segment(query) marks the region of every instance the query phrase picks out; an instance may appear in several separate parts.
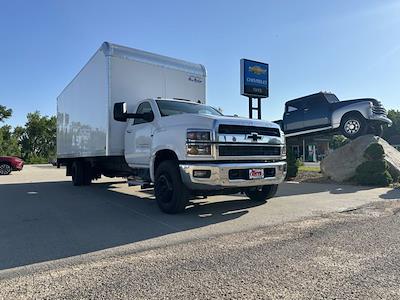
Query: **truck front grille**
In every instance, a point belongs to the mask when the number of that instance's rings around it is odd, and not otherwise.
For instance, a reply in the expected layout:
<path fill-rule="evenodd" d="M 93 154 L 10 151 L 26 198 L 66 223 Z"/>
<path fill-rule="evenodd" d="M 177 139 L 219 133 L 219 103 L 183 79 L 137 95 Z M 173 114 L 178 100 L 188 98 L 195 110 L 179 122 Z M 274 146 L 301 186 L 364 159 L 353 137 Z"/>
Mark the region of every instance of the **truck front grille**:
<path fill-rule="evenodd" d="M 279 137 L 280 133 L 279 129 L 275 128 L 262 127 L 254 126 L 229 125 L 228 125 L 224 125 L 219 125 L 218 132 L 218 133 L 225 134 L 247 134 L 258 133 L 259 135 L 274 136 Z"/>
<path fill-rule="evenodd" d="M 381 115 L 386 115 L 387 113 L 386 109 L 381 105 L 375 105 L 372 107 L 372 111 L 374 114 Z"/>
<path fill-rule="evenodd" d="M 225 145 L 227 146 L 219 146 L 219 156 L 279 156 L 281 153 L 281 148 L 278 146 L 231 146 Z"/>

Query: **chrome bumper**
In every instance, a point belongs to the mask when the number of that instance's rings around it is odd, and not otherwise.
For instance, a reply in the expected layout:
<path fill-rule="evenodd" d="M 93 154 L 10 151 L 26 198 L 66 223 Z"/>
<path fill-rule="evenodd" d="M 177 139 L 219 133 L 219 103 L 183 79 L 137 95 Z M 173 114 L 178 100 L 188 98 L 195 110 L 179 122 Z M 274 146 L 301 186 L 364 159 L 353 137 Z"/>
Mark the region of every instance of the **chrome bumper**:
<path fill-rule="evenodd" d="M 209 163 L 205 164 L 179 164 L 182 181 L 189 189 L 196 190 L 212 190 L 228 188 L 240 188 L 256 186 L 279 184 L 283 181 L 286 175 L 286 161 L 278 161 L 280 162 L 262 163 L 217 163 L 213 164 Z M 229 170 L 238 169 L 264 169 L 266 168 L 275 168 L 275 177 L 267 177 L 260 179 L 255 179 L 249 180 L 239 179 L 229 180 Z M 207 170 L 211 171 L 211 176 L 208 178 L 198 178 L 193 176 L 193 170 Z"/>
<path fill-rule="evenodd" d="M 392 120 L 391 120 L 384 115 L 372 114 L 371 115 L 369 118 L 370 120 L 379 121 L 385 123 L 387 123 L 390 127 L 392 124 Z"/>

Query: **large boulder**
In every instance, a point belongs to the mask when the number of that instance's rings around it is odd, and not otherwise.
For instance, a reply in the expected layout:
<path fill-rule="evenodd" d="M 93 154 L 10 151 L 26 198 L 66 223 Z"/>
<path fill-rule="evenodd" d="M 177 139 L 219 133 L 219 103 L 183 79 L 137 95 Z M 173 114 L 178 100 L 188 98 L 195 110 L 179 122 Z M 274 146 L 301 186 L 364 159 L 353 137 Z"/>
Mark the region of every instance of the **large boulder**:
<path fill-rule="evenodd" d="M 371 135 L 364 135 L 333 151 L 321 162 L 321 170 L 324 175 L 338 182 L 344 182 L 349 180 L 354 177 L 357 167 L 366 161 L 364 153 L 368 146 L 374 143 L 379 143 L 383 147 L 385 154 L 385 159 L 388 164 L 392 174 L 400 175 L 400 152 L 389 144 L 383 139 L 379 137 Z"/>

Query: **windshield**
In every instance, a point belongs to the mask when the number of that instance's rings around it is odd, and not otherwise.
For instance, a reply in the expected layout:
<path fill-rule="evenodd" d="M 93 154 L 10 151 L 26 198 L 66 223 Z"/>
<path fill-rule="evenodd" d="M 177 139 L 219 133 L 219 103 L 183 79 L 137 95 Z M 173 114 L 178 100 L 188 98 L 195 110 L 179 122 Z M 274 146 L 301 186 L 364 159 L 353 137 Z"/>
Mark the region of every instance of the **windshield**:
<path fill-rule="evenodd" d="M 173 101 L 165 100 L 156 100 L 159 109 L 162 116 L 168 116 L 187 113 L 197 114 L 212 115 L 219 116 L 223 115 L 218 111 L 210 106 L 188 102 Z"/>

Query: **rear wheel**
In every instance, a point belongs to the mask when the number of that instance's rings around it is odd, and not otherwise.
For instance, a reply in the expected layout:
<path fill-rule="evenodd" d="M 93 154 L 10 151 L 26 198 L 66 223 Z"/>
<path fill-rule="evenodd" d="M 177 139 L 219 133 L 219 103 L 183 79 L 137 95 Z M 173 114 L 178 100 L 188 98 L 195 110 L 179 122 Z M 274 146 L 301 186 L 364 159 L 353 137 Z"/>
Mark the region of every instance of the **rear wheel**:
<path fill-rule="evenodd" d="M 344 117 L 342 120 L 340 128 L 342 134 L 346 137 L 350 139 L 354 139 L 367 133 L 367 123 L 364 117 L 355 113 L 354 114 L 350 114 Z"/>
<path fill-rule="evenodd" d="M 83 185 L 90 185 L 92 181 L 93 176 L 92 172 L 92 168 L 90 164 L 91 163 L 85 162 L 84 165 L 84 172 Z"/>
<path fill-rule="evenodd" d="M 72 179 L 74 186 L 90 185 L 93 177 L 92 176 L 92 169 L 89 163 L 82 161 L 74 161 L 71 168 L 72 172 Z"/>
<path fill-rule="evenodd" d="M 183 211 L 188 203 L 189 197 L 189 193 L 187 189 L 182 182 L 178 167 L 175 161 L 165 161 L 160 164 L 156 171 L 154 189 L 157 203 L 161 210 L 166 213 L 173 214 L 178 213 Z"/>
<path fill-rule="evenodd" d="M 79 161 L 74 161 L 72 164 L 71 170 L 72 172 L 72 177 L 73 185 L 75 186 L 79 186 L 83 185 L 84 181 L 84 167 L 83 162 Z"/>
<path fill-rule="evenodd" d="M 11 173 L 12 169 L 10 165 L 6 163 L 0 163 L 0 175 L 9 175 Z"/>
<path fill-rule="evenodd" d="M 248 196 L 250 200 L 259 202 L 263 202 L 275 196 L 276 193 L 278 189 L 278 185 L 266 185 L 259 188 L 250 189 L 244 193 Z"/>

